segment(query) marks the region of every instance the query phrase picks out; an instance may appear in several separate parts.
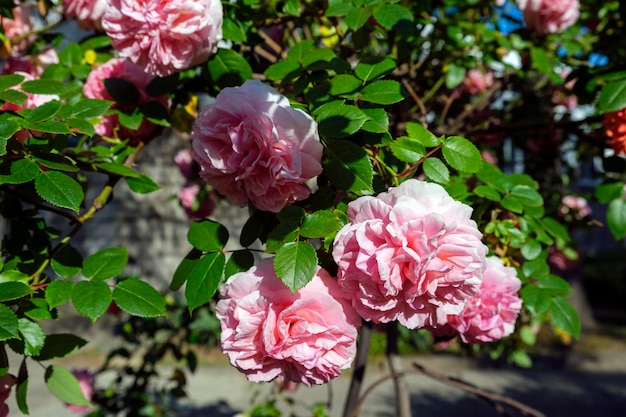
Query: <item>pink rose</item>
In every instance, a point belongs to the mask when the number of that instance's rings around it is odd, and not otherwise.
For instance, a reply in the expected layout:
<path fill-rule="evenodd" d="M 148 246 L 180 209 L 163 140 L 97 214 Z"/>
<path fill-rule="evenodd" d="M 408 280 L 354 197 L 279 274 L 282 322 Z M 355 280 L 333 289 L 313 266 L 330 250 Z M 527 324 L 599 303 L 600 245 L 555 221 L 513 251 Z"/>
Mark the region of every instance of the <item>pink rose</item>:
<path fill-rule="evenodd" d="M 76 378 L 83 393 L 86 399 L 90 402 L 93 397 L 95 386 L 95 376 L 89 371 L 85 369 L 80 370 L 73 370 L 72 373 Z M 66 406 L 70 411 L 78 413 L 82 413 L 90 409 L 91 407 L 83 405 L 79 406 L 71 404 L 66 404 Z"/>
<path fill-rule="evenodd" d="M 39 78 L 47 66 L 59 62 L 57 53 L 55 48 L 47 48 L 37 55 L 18 57 L 8 57 L 2 67 L 1 74 L 10 74 L 18 72 L 27 73 L 35 78 Z"/>
<path fill-rule="evenodd" d="M 573 214 L 574 218 L 578 220 L 582 220 L 586 217 L 592 215 L 592 210 L 585 198 L 578 196 L 571 195 L 567 195 L 562 197 L 562 205 L 559 209 L 559 214 L 564 215 Z"/>
<path fill-rule="evenodd" d="M 246 375 L 247 379 L 254 382 L 268 381 L 272 380 L 298 382 L 308 385 L 325 383 L 339 375 L 341 370 L 349 367 L 356 353 L 357 328 L 360 324 L 360 319 L 347 301 L 343 300 L 337 283 L 324 269 L 318 268 L 311 282 L 296 293 L 292 293 L 275 274 L 271 259 L 265 259 L 248 271 L 233 275 L 221 289 L 221 300 L 217 303 L 216 312 L 221 324 L 221 347 L 233 365 Z"/>
<path fill-rule="evenodd" d="M 34 27 L 33 26 L 32 13 L 29 7 L 20 5 L 17 5 L 13 10 L 13 19 L 2 17 L 0 18 L 4 31 L 4 35 L 10 40 L 16 39 L 33 31 Z M 13 56 L 20 56 L 26 53 L 31 44 L 37 39 L 37 35 L 33 34 L 28 36 L 23 39 L 12 44 L 11 52 Z"/>
<path fill-rule="evenodd" d="M 578 19 L 580 5 L 578 0 L 516 0 L 523 13 L 525 23 L 529 29 L 539 34 L 558 33 L 575 24 Z"/>
<path fill-rule="evenodd" d="M 9 413 L 9 409 L 6 403 L 6 401 L 10 395 L 12 386 L 15 385 L 16 381 L 15 377 L 10 374 L 6 374 L 0 378 L 0 417 L 8 417 Z"/>
<path fill-rule="evenodd" d="M 487 266 L 483 274 L 483 278 L 479 293 L 472 297 L 467 303 L 460 315 L 449 315 L 449 325 L 458 331 L 462 340 L 466 343 L 480 343 L 496 341 L 513 333 L 516 321 L 522 305 L 522 301 L 518 294 L 521 283 L 514 268 L 505 266 L 500 258 L 491 255 L 487 260 Z"/>
<path fill-rule="evenodd" d="M 200 177 L 235 204 L 242 206 L 249 201 L 258 208 L 265 211 L 277 212 L 287 205 L 306 198 L 312 193 L 309 182 L 322 172 L 321 160 L 323 149 L 317 131 L 317 123 L 303 111 L 291 107 L 288 99 L 260 81 L 246 81 L 241 87 L 226 88 L 217 95 L 216 102 L 203 108 L 192 133 L 192 145 L 201 168 Z"/>
<path fill-rule="evenodd" d="M 120 59 L 112 59 L 91 71 L 83 87 L 83 93 L 88 98 L 109 100 L 114 101 L 105 86 L 104 81 L 110 78 L 116 78 L 124 80 L 132 84 L 136 87 L 138 94 L 136 103 L 123 105 L 119 103 L 114 104 L 111 108 L 126 111 L 131 111 L 143 104 L 151 102 L 155 102 L 168 109 L 168 99 L 167 95 L 152 97 L 146 93 L 146 87 L 153 78 L 140 67 L 128 61 Z M 119 124 L 118 115 L 103 116 L 101 122 L 95 126 L 96 133 L 101 136 L 112 137 L 118 137 L 122 139 L 131 139 L 131 143 L 137 143 L 155 137 L 161 132 L 162 127 L 144 119 L 137 130 L 132 130 Z"/>
<path fill-rule="evenodd" d="M 213 192 L 207 192 L 206 190 L 202 190 L 200 185 L 196 183 L 188 183 L 182 187 L 178 194 L 178 198 L 180 203 L 188 217 L 192 220 L 198 220 L 207 218 L 213 211 L 216 205 L 216 200 Z"/>
<path fill-rule="evenodd" d="M 412 179 L 375 197 L 361 197 L 349 204 L 347 214 L 350 222 L 339 231 L 334 241 L 333 257 L 338 265 L 338 281 L 344 293 L 361 316 L 376 323 L 397 320 L 408 328 L 434 327 L 447 323 L 447 315 L 460 313 L 468 299 L 477 293 L 481 282 L 487 248 L 481 241 L 481 234 L 471 217 L 471 207 L 453 200 L 440 185 Z"/>
<path fill-rule="evenodd" d="M 186 180 L 190 180 L 194 179 L 198 177 L 197 166 L 194 160 L 194 154 L 192 150 L 188 148 L 180 150 L 176 155 L 174 159 L 175 163 L 179 169 L 181 173 Z"/>
<path fill-rule="evenodd" d="M 190 68 L 205 61 L 216 50 L 218 41 L 222 39 L 222 24 L 223 12 L 221 2 L 217 0 L 110 0 L 102 22 L 102 26 L 121 57 L 126 58 L 141 66 L 150 74 L 164 76 Z"/>
<path fill-rule="evenodd" d="M 101 22 L 107 7 L 108 0 L 62 0 L 62 10 L 64 15 L 68 18 L 76 19 L 79 26 L 85 30 L 96 29 L 101 30 L 102 28 Z"/>
<path fill-rule="evenodd" d="M 481 69 L 474 69 L 476 68 L 468 70 L 466 78 L 464 82 L 465 89 L 468 93 L 473 95 L 478 94 L 484 91 L 488 88 L 492 86 L 494 82 L 494 73 L 490 70 L 485 71 Z"/>

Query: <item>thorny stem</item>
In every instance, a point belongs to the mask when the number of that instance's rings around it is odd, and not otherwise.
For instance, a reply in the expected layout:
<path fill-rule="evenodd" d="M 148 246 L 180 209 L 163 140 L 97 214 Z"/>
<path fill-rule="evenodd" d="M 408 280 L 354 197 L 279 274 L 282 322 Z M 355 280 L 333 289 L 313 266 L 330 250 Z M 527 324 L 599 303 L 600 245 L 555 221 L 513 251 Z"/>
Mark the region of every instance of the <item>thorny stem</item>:
<path fill-rule="evenodd" d="M 360 333 L 356 360 L 354 365 L 354 369 L 343 414 L 344 417 L 357 417 L 360 405 L 359 396 L 363 380 L 366 367 L 371 338 L 372 326 L 372 322 L 364 322 L 360 329 L 359 333 Z"/>
<path fill-rule="evenodd" d="M 11 43 L 13 45 L 31 36 L 46 32 L 47 31 L 54 28 L 62 22 L 64 20 L 59 20 L 49 24 L 33 30 L 29 32 L 23 34 L 14 38 L 9 39 Z"/>

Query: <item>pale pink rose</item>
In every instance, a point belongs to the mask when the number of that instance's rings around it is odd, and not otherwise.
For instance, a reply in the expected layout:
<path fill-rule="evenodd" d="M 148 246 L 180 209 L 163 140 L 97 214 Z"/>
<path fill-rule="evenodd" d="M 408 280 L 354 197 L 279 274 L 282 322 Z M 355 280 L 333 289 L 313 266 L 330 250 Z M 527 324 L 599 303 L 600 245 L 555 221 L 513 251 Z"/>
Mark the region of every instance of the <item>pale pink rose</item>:
<path fill-rule="evenodd" d="M 494 76 L 493 71 L 473 68 L 467 71 L 467 75 L 464 81 L 464 86 L 467 92 L 473 95 L 478 94 L 484 91 L 493 85 L 494 81 Z"/>
<path fill-rule="evenodd" d="M 226 88 L 217 95 L 216 102 L 203 108 L 192 132 L 192 145 L 201 168 L 200 177 L 235 204 L 242 206 L 249 202 L 263 211 L 279 212 L 286 205 L 306 198 L 311 194 L 310 181 L 322 172 L 321 160 L 323 149 L 319 138 L 315 121 L 305 112 L 291 107 L 288 99 L 260 81 L 246 81 L 241 87 Z"/>
<path fill-rule="evenodd" d="M 587 200 L 583 197 L 571 195 L 567 195 L 562 197 L 562 205 L 559 210 L 560 214 L 564 215 L 572 213 L 577 220 L 581 220 L 588 216 L 592 215 L 592 211 Z"/>
<path fill-rule="evenodd" d="M 102 30 L 101 22 L 108 4 L 108 0 L 62 0 L 62 11 L 66 18 L 76 19 L 78 24 L 81 28 L 89 30 L 94 29 Z"/>
<path fill-rule="evenodd" d="M 75 376 L 84 395 L 87 400 L 90 401 L 92 400 L 95 389 L 95 375 L 85 368 L 80 370 L 72 370 L 72 374 Z M 70 404 L 66 404 L 66 406 L 70 411 L 78 413 L 82 413 L 90 409 L 92 407 L 81 405 L 81 406 Z"/>
<path fill-rule="evenodd" d="M 436 184 L 411 179 L 375 197 L 361 197 L 349 204 L 347 214 L 350 222 L 339 231 L 334 241 L 333 257 L 338 265 L 338 281 L 346 297 L 364 319 L 377 323 L 397 320 L 408 328 L 436 327 L 447 323 L 447 315 L 460 313 L 468 299 L 477 293 L 482 277 L 487 249 L 481 241 L 481 233 L 471 218 L 472 208 L 452 199 L 442 187 Z"/>
<path fill-rule="evenodd" d="M 580 7 L 579 0 L 516 0 L 523 13 L 525 23 L 528 29 L 540 34 L 557 33 L 561 32 L 576 23 L 579 17 L 579 11 Z"/>
<path fill-rule="evenodd" d="M 324 269 L 318 268 L 312 280 L 303 288 L 295 293 L 291 292 L 275 274 L 272 259 L 265 259 L 248 271 L 233 275 L 220 290 L 221 300 L 217 303 L 216 312 L 221 324 L 221 349 L 229 357 L 230 363 L 246 375 L 247 379 L 254 382 L 278 380 L 303 383 L 307 385 L 322 384 L 340 375 L 341 370 L 349 367 L 356 353 L 357 328 L 361 320 L 346 300 L 342 299 L 338 284 Z"/>
<path fill-rule="evenodd" d="M 27 6 L 19 5 L 12 9 L 13 15 L 13 20 L 5 17 L 0 17 L 1 22 L 4 30 L 4 35 L 10 40 L 14 40 L 33 31 L 33 22 L 31 9 Z M 37 39 L 37 35 L 33 35 L 25 36 L 25 38 L 12 44 L 11 54 L 14 56 L 20 56 L 26 53 L 31 44 Z"/>
<path fill-rule="evenodd" d="M 102 22 L 102 26 L 121 57 L 126 58 L 141 66 L 150 74 L 164 76 L 190 68 L 207 60 L 210 55 L 216 51 L 218 41 L 222 39 L 222 23 L 223 13 L 221 1 L 217 0 L 110 0 Z"/>
<path fill-rule="evenodd" d="M 479 292 L 469 300 L 460 315 L 449 315 L 449 325 L 458 331 L 462 340 L 466 343 L 482 343 L 496 341 L 513 333 L 516 321 L 522 305 L 522 301 L 518 294 L 521 283 L 514 268 L 505 266 L 501 259 L 491 255 L 487 260 L 487 266 L 483 274 L 483 279 Z"/>
<path fill-rule="evenodd" d="M 176 155 L 174 159 L 175 163 L 179 169 L 181 173 L 186 180 L 192 180 L 198 177 L 198 167 L 194 159 L 194 154 L 192 149 L 186 148 L 180 150 Z"/>
<path fill-rule="evenodd" d="M 11 388 L 16 382 L 16 378 L 10 374 L 6 374 L 0 378 L 0 417 L 7 417 L 9 414 L 9 409 L 6 401 L 11 393 Z"/>
<path fill-rule="evenodd" d="M 143 104 L 155 102 L 167 109 L 169 104 L 167 95 L 152 97 L 146 93 L 146 87 L 152 81 L 153 77 L 145 72 L 142 68 L 128 61 L 121 59 L 112 59 L 107 62 L 93 69 L 88 76 L 83 88 L 84 95 L 88 98 L 109 100 L 114 101 L 105 86 L 104 80 L 111 78 L 122 79 L 134 85 L 138 93 L 137 102 L 133 104 L 125 104 L 115 103 L 111 108 L 126 111 L 131 111 Z M 108 137 L 118 137 L 122 139 L 130 139 L 131 143 L 135 144 L 141 141 L 145 141 L 156 136 L 162 131 L 162 127 L 144 119 L 137 130 L 132 130 L 121 125 L 116 114 L 103 116 L 100 122 L 95 126 L 95 130 L 98 135 Z"/>
<path fill-rule="evenodd" d="M 178 198 L 180 203 L 188 217 L 192 220 L 198 220 L 206 218 L 212 213 L 216 205 L 216 200 L 213 192 L 207 192 L 206 190 L 202 190 L 200 185 L 196 183 L 188 183 L 182 187 L 178 194 Z"/>

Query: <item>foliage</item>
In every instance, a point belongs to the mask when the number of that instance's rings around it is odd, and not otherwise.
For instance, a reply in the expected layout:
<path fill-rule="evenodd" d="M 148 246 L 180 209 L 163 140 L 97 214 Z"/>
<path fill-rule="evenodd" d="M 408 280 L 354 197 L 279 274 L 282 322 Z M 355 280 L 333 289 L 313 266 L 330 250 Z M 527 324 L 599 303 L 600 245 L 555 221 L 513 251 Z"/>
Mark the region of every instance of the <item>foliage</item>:
<path fill-rule="evenodd" d="M 112 77 L 106 85 L 112 100 L 86 98 L 82 89 L 91 70 L 116 55 L 107 37 L 94 30 L 81 40 L 68 42 L 48 27 L 39 30 L 28 54 L 34 56 L 50 46 L 58 49 L 59 61 L 46 67 L 38 79 L 26 80 L 20 73 L 0 75 L 0 195 L 0 212 L 5 221 L 0 268 L 0 369 L 8 369 L 4 354 L 7 347 L 24 357 L 23 370 L 33 361 L 44 364 L 49 391 L 61 400 L 79 405 L 88 403 L 72 374 L 49 360 L 69 356 L 86 343 L 72 334 L 45 334 L 40 321 L 63 320 L 58 308 L 68 305 L 95 323 L 113 303 L 132 317 L 120 328 L 128 344 L 140 345 L 140 334 L 154 336 L 145 340 L 153 356 L 144 356 L 143 368 L 127 371 L 135 378 L 131 388 L 99 394 L 96 400 L 104 411 L 119 412 L 120 404 L 146 404 L 145 398 L 123 398 L 130 393 L 142 396 L 148 391 L 146 372 L 170 350 L 192 370 L 196 361 L 190 349 L 172 345 L 172 335 L 158 339 L 157 332 L 183 332 L 185 343 L 193 343 L 196 331 L 223 281 L 255 264 L 254 251 L 274 255 L 275 272 L 293 293 L 310 282 L 318 266 L 337 271 L 331 255 L 334 236 L 347 223 L 346 204 L 361 196 L 376 195 L 414 177 L 441 184 L 452 197 L 474 207 L 473 216 L 490 251 L 518 270 L 524 309 L 513 338 L 482 348 L 524 366 L 530 326 L 543 321 L 577 338 L 582 330 L 578 316 L 567 300 L 572 291 L 568 282 L 554 273 L 549 260 L 555 251 L 573 260 L 577 255 L 569 228 L 594 224 L 590 216 L 573 220 L 560 214 L 561 197 L 578 192 L 572 187 L 582 166 L 600 166 L 584 195 L 608 206 L 606 225 L 617 240 L 626 236 L 626 165 L 624 156 L 609 149 L 602 130 L 601 115 L 626 108 L 626 78 L 621 23 L 626 12 L 624 3 L 582 1 L 579 22 L 560 33 L 539 35 L 523 27 L 507 33 L 491 1 L 311 0 L 241 0 L 224 3 L 223 43 L 208 61 L 168 77 L 156 78 L 146 87 L 148 97 L 167 95 L 171 107 L 137 106 L 138 89 Z M 250 217 L 241 231 L 240 250 L 225 249 L 230 232 L 217 219 L 192 221 L 187 236 L 193 250 L 181 261 L 168 290 L 184 292 L 187 311 L 168 311 L 163 295 L 144 278 L 122 278 L 130 255 L 124 247 L 106 248 L 84 255 L 71 243 L 74 236 L 112 200 L 114 188 L 123 181 L 136 193 L 154 193 L 160 186 L 133 166 L 136 157 L 154 138 L 138 141 L 123 132 L 136 130 L 145 122 L 188 134 L 197 115 L 192 103 L 256 77 L 274 87 L 316 120 L 324 152 L 314 194 L 273 214 L 250 207 Z M 479 92 L 469 92 L 468 75 L 473 68 L 496 77 Z M 96 134 L 95 125 L 109 115 L 117 115 L 120 125 L 113 138 Z M 28 371 L 18 373 L 18 406 L 27 414 Z M 55 95 L 35 108 L 23 107 L 31 95 Z M 608 66 L 592 66 L 592 54 L 600 52 L 608 58 Z M 556 98 L 576 98 L 578 113 Z M 179 377 L 170 391 L 182 394 L 185 377 Z M 133 348 L 124 347 L 110 355 L 128 358 Z M 95 191 L 93 177 L 104 178 L 104 186 Z M 87 190 L 97 196 L 87 202 Z"/>

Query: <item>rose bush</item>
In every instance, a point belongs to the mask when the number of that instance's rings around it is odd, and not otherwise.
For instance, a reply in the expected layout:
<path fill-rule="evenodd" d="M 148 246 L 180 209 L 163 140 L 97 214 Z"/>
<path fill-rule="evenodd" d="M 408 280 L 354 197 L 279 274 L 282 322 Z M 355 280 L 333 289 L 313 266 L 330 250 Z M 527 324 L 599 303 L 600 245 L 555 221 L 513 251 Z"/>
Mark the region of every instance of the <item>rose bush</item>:
<path fill-rule="evenodd" d="M 271 259 L 266 259 L 248 271 L 233 275 L 220 290 L 221 298 L 215 309 L 222 325 L 221 347 L 233 366 L 237 367 L 251 381 L 257 382 L 273 380 L 299 382 L 309 385 L 326 383 L 340 375 L 341 370 L 349 368 L 356 353 L 357 328 L 360 324 L 360 319 L 347 301 L 343 301 L 337 283 L 324 269 L 318 268 L 312 280 L 296 293 L 292 293 L 275 274 Z"/>
<path fill-rule="evenodd" d="M 139 2 L 132 0 L 110 0 L 102 21 L 102 26 L 107 35 L 111 38 L 113 45 L 121 57 L 126 58 L 145 69 L 149 74 L 163 76 L 193 67 L 204 61 L 216 50 L 218 41 L 222 38 L 222 22 L 223 14 L 221 2 L 217 0 L 150 0 Z"/>
<path fill-rule="evenodd" d="M 472 208 L 452 199 L 441 186 L 417 180 L 409 180 L 375 197 L 361 197 L 348 205 L 347 214 L 350 222 L 337 233 L 332 254 L 339 268 L 338 281 L 345 296 L 363 318 L 377 323 L 397 320 L 408 328 L 435 327 L 446 325 L 448 315 L 460 313 L 468 299 L 477 293 L 481 282 L 487 248 L 481 241 L 481 234 L 476 224 L 470 217 Z"/>
<path fill-rule="evenodd" d="M 205 106 L 201 111 L 192 133 L 193 145 L 197 161 L 201 168 L 200 176 L 210 185 L 237 205 L 245 205 L 248 201 L 261 210 L 277 212 L 287 205 L 306 198 L 311 194 L 313 185 L 311 181 L 323 171 L 321 166 L 322 148 L 314 120 L 302 110 L 291 107 L 288 98 L 258 81 L 248 81 L 239 88 L 225 88 L 216 98 L 216 102 Z"/>

